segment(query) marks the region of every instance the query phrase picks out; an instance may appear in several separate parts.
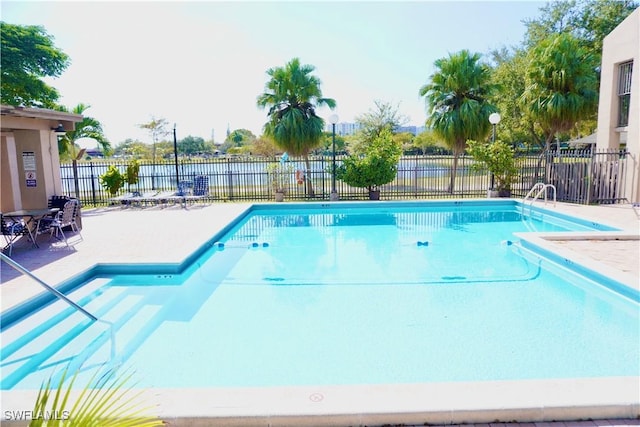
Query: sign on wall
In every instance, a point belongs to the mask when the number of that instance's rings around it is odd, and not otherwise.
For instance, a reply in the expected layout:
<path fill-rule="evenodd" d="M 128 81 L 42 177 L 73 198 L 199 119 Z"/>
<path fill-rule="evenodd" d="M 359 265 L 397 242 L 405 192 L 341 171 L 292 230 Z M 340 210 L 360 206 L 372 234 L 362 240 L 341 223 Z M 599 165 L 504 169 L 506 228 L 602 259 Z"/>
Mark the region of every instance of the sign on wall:
<path fill-rule="evenodd" d="M 23 170 L 24 168 L 26 187 L 37 187 L 37 178 L 36 171 L 37 173 L 36 163 L 35 152 L 22 152 L 23 162 Z"/>

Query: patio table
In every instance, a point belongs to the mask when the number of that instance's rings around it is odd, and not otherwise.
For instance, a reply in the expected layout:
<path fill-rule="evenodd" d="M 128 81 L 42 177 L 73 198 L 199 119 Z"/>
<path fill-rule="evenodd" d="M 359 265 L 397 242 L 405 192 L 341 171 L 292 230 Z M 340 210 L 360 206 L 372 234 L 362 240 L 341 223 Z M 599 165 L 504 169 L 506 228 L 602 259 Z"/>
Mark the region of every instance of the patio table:
<path fill-rule="evenodd" d="M 59 208 L 44 208 L 42 209 L 25 209 L 4 213 L 3 216 L 9 218 L 20 218 L 24 219 L 28 232 L 29 239 L 35 247 L 39 247 L 36 241 L 36 237 L 38 230 L 40 221 L 45 217 L 54 215 L 59 212 Z"/>

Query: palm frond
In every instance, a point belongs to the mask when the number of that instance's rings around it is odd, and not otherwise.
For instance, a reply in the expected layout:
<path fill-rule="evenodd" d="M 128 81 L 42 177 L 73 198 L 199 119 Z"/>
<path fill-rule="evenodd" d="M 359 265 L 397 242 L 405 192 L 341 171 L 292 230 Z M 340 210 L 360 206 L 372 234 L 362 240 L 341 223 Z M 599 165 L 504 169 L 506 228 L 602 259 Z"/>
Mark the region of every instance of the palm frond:
<path fill-rule="evenodd" d="M 85 427 L 89 426 L 112 427 L 144 427 L 161 426 L 165 424 L 156 417 L 143 414 L 151 408 L 141 406 L 141 398 L 143 391 L 136 391 L 128 385 L 134 373 L 125 371 L 122 375 L 117 375 L 113 368 L 105 371 L 97 370 L 75 400 L 70 409 L 69 404 L 72 389 L 77 377 L 77 373 L 71 377 L 69 384 L 65 386 L 67 371 L 63 372 L 57 386 L 54 390 L 50 378 L 43 382 L 38 394 L 34 407 L 34 414 L 55 414 L 53 418 L 38 417 L 30 422 L 29 427 L 55 427 L 63 425 L 67 427 Z"/>

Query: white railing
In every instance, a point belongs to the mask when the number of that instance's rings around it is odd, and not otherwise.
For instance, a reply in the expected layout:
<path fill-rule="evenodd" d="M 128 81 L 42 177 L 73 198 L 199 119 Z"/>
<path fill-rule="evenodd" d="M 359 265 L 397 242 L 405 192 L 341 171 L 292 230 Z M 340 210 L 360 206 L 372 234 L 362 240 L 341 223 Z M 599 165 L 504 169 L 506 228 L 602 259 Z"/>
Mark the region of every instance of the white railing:
<path fill-rule="evenodd" d="M 534 192 L 535 196 L 531 198 L 530 203 L 531 205 L 535 201 L 540 198 L 541 195 L 544 195 L 545 206 L 548 200 L 548 191 L 546 190 L 553 189 L 553 203 L 555 207 L 556 201 L 556 189 L 554 185 L 541 183 L 536 183 L 532 188 L 527 194 L 524 199 L 525 204 Z"/>

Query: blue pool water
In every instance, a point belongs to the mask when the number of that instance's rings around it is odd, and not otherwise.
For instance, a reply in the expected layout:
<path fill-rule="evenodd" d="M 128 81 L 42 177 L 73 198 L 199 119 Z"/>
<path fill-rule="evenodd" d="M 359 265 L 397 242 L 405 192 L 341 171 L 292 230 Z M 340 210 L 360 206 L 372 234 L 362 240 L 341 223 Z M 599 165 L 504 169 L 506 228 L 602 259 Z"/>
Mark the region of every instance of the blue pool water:
<path fill-rule="evenodd" d="M 400 383 L 634 376 L 640 375 L 640 358 L 638 301 L 618 294 L 592 277 L 579 276 L 551 260 L 544 259 L 518 245 L 514 232 L 604 230 L 608 227 L 536 210 L 529 212 L 517 204 L 384 204 L 366 208 L 360 205 L 257 207 L 221 235 L 213 237 L 181 272 L 172 272 L 147 266 L 142 273 L 101 274 L 86 281 L 69 295 L 102 320 L 94 324 L 60 303 L 50 304 L 2 330 L 2 389 L 39 387 L 41 380 L 68 365 L 89 375 L 96 366 L 110 364 L 132 366 L 142 387 L 212 387 Z"/>

